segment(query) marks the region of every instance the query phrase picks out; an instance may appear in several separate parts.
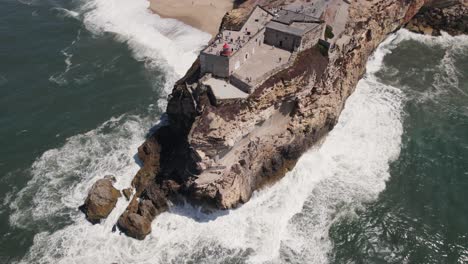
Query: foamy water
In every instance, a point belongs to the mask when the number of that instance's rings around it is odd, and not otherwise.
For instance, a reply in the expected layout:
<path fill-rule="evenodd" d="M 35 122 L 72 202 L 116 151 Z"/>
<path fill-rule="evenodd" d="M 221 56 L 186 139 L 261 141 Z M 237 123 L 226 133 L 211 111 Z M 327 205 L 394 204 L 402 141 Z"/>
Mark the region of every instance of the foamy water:
<path fill-rule="evenodd" d="M 69 138 L 63 147 L 46 151 L 31 167 L 33 177 L 11 205 L 15 212 L 10 218 L 11 224 L 26 228 L 39 223 L 51 226 L 65 218 L 61 229 L 39 233 L 35 236 L 33 245 L 23 263 L 185 263 L 191 261 L 195 263 L 280 263 L 286 260 L 293 263 L 325 263 L 332 246 L 328 234 L 329 226 L 350 208 L 372 200 L 385 188 L 385 182 L 389 177 L 389 163 L 398 157 L 401 143 L 403 94 L 399 89 L 380 83 L 374 75 L 382 66 L 383 57 L 401 41 L 414 35 L 401 31 L 382 44 L 368 63 L 367 74 L 359 83 L 355 93 L 350 97 L 336 127 L 327 137 L 321 146 L 306 152 L 294 169 L 275 185 L 255 193 L 250 201 L 238 209 L 207 214 L 189 205 L 175 207 L 159 216 L 152 224 L 153 232 L 143 241 L 134 240 L 111 230 L 128 203 L 122 197 L 110 216 L 101 225 L 91 225 L 76 208 L 84 201 L 87 192 L 93 183 L 106 175 L 114 175 L 117 179 L 116 188 L 126 188 L 139 167 L 134 160 L 137 148 L 153 120 L 144 117 L 124 116 L 110 120 L 95 130 Z M 147 61 L 149 66 L 165 67 L 168 75 L 166 89 L 170 88 L 175 79 L 185 72 L 195 58 L 197 52 L 209 36 L 173 20 L 163 20 L 148 12 L 146 1 L 90 1 L 79 11 L 88 29 L 98 34 L 113 32 L 118 34 L 118 40 L 126 42 L 136 58 Z"/>
<path fill-rule="evenodd" d="M 117 40 L 127 43 L 133 54 L 136 59 L 147 62 L 149 67 L 157 67 L 168 68 L 166 72 L 168 80 L 167 91 L 169 92 L 175 80 L 183 75 L 195 60 L 203 45 L 206 45 L 211 37 L 209 34 L 198 30 L 173 19 L 162 19 L 158 15 L 154 14 L 148 9 L 149 3 L 143 0 L 139 1 L 113 0 L 114 1 L 98 0 L 83 1 L 84 3 L 80 10 L 87 29 L 96 34 L 102 34 L 106 32 L 116 33 Z"/>
<path fill-rule="evenodd" d="M 453 37 L 442 31 L 442 36 L 438 37 L 416 34 L 402 28 L 398 33 L 395 43 L 392 49 L 401 42 L 410 40 L 419 42 L 429 47 L 440 48 L 445 51 L 443 58 L 437 66 L 437 71 L 434 72 L 434 83 L 431 88 L 426 91 L 422 94 L 418 94 L 419 98 L 418 101 L 432 100 L 443 93 L 453 93 L 459 96 L 468 97 L 468 94 L 460 88 L 460 84 L 457 75 L 459 75 L 459 71 L 454 63 L 456 58 L 465 52 L 467 47 L 468 39 L 468 35 L 462 35 Z"/>

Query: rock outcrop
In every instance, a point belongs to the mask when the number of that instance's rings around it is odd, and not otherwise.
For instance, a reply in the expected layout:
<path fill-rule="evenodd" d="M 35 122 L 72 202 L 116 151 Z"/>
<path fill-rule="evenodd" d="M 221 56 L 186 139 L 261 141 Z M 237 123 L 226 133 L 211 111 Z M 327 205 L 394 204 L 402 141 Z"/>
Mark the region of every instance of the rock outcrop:
<path fill-rule="evenodd" d="M 446 32 L 451 35 L 459 35 L 468 33 L 468 1 L 464 0 L 446 0 L 444 1 L 440 0 L 438 1 L 432 1 L 422 8 L 420 12 L 408 23 L 407 28 L 412 31 L 418 33 L 435 36 L 440 36 L 442 31 Z"/>
<path fill-rule="evenodd" d="M 94 224 L 99 223 L 103 219 L 107 218 L 115 206 L 119 197 L 121 197 L 120 191 L 113 187 L 113 182 L 112 178 L 108 177 L 97 181 L 92 187 L 84 204 L 80 208 L 86 215 L 87 220 Z"/>
<path fill-rule="evenodd" d="M 163 141 L 163 138 L 167 136 L 164 129 L 160 129 L 146 140 L 145 143 L 138 148 L 138 157 L 143 163 L 143 167 L 138 171 L 133 180 L 132 184 L 135 193 L 131 201 L 125 211 L 120 217 L 117 224 L 120 230 L 129 236 L 138 239 L 142 239 L 151 232 L 151 221 L 160 213 L 167 209 L 166 191 L 154 184 L 156 175 L 160 172 L 161 152 L 161 146 L 158 142 Z M 133 190 L 127 188 L 124 195 L 129 199 Z"/>
<path fill-rule="evenodd" d="M 240 100 L 228 100 L 217 102 L 204 86 L 199 84 L 200 68 L 198 59 L 184 77 L 176 83 L 168 102 L 167 112 L 168 122 L 158 128 L 138 150 L 138 156 L 144 164 L 132 182 L 135 192 L 129 205 L 118 221 L 118 228 L 133 238 L 142 239 L 151 231 L 151 221 L 159 214 L 167 209 L 169 200 L 177 201 L 180 196 L 204 205 L 223 209 L 234 208 L 248 201 L 254 191 L 281 178 L 291 169 L 302 154 L 331 130 L 335 125 L 347 99 L 353 92 L 359 80 L 365 72 L 365 66 L 369 57 L 379 44 L 391 33 L 405 25 L 415 16 L 427 0 L 358 0 L 352 1 L 330 0 L 329 4 L 345 2 L 346 18 L 340 17 L 340 27 L 345 23 L 344 29 L 336 36 L 330 49 L 320 45 L 298 53 L 290 67 L 276 73 L 263 81 L 248 98 Z M 226 16 L 223 22 L 223 28 L 236 28 L 256 3 L 279 7 L 287 1 L 248 0 Z"/>
<path fill-rule="evenodd" d="M 418 11 L 425 1 L 385 0 L 363 1 L 352 1 L 348 8 L 348 17 L 345 29 L 329 52 L 320 47 L 314 47 L 299 54 L 291 67 L 277 73 L 266 80 L 246 100 L 232 100 L 214 103 L 208 91 L 198 84 L 200 62 L 196 61 L 185 77 L 176 83 L 168 104 L 167 112 L 169 123 L 158 130 L 144 145 L 159 145 L 159 167 L 154 171 L 147 171 L 152 174 L 150 184 L 136 193 L 140 198 L 138 205 L 135 199 L 119 221 L 119 227 L 130 236 L 141 238 L 148 232 L 148 223 L 167 206 L 165 200 L 177 195 L 183 195 L 191 200 L 222 209 L 233 208 L 248 201 L 255 190 L 280 178 L 293 167 L 299 157 L 333 128 L 347 99 L 364 73 L 367 59 L 388 34 L 404 26 Z M 246 1 L 238 9 L 228 13 L 223 22 L 223 28 L 236 28 L 245 18 L 255 1 Z M 263 1 L 277 7 L 281 1 Z"/>
<path fill-rule="evenodd" d="M 348 18 L 345 30 L 325 57 L 318 46 L 300 53 L 291 67 L 270 77 L 245 100 L 237 101 L 227 101 L 217 105 L 213 104 L 208 93 L 196 85 L 197 64 L 195 63 L 188 75 L 174 87 L 167 111 L 170 118 L 167 130 L 172 130 L 174 137 L 179 132 L 178 141 L 185 143 L 172 148 L 173 153 L 168 153 L 171 160 L 179 160 L 177 168 L 168 164 L 163 164 L 155 182 L 164 187 L 166 182 L 173 181 L 178 188 L 177 192 L 189 198 L 224 209 L 233 208 L 249 200 L 255 190 L 283 176 L 295 163 L 302 153 L 315 143 L 333 128 L 348 96 L 352 93 L 358 81 L 364 73 L 367 59 L 380 42 L 390 33 L 404 25 L 418 12 L 424 1 L 402 1 L 378 0 L 373 1 L 353 1 L 348 8 Z M 223 23 L 224 27 L 236 27 L 248 12 L 243 10 L 254 2 L 248 1 L 240 7 L 239 15 L 234 11 L 229 14 Z M 186 153 L 184 163 L 179 159 L 180 153 Z M 162 149 L 169 146 L 165 142 L 160 142 Z"/>

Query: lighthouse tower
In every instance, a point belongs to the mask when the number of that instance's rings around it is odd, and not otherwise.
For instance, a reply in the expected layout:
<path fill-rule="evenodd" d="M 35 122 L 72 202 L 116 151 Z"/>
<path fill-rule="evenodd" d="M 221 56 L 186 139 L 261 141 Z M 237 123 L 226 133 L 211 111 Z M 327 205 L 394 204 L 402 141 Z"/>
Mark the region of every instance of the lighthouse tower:
<path fill-rule="evenodd" d="M 225 43 L 223 47 L 223 49 L 221 53 L 221 56 L 225 56 L 227 57 L 231 56 L 232 51 L 230 45 L 226 43 Z"/>

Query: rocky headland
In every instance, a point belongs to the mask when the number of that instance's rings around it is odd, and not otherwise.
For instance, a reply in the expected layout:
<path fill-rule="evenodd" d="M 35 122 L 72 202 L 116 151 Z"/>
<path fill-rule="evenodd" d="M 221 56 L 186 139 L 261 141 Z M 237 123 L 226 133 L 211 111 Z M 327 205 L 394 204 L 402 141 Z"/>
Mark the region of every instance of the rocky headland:
<path fill-rule="evenodd" d="M 365 73 L 366 62 L 376 48 L 388 35 L 411 22 L 419 21 L 418 11 L 426 4 L 434 4 L 428 0 L 331 0 L 325 9 L 321 18 L 334 29 L 330 48 L 316 45 L 299 53 L 288 67 L 267 77 L 246 99 L 214 100 L 212 93 L 200 81 L 200 60 L 196 61 L 183 78 L 176 83 L 169 99 L 167 110 L 167 122 L 163 122 L 138 149 L 138 156 L 144 165 L 137 173 L 132 183 L 134 190 L 127 208 L 118 221 L 117 225 L 121 231 L 134 238 L 143 239 L 151 230 L 151 222 L 159 214 L 167 210 L 170 204 L 182 199 L 219 209 L 230 209 L 247 202 L 254 191 L 279 179 L 289 171 L 304 152 L 323 138 L 335 125 L 348 97 L 352 94 L 359 80 Z M 260 1 L 248 0 L 238 5 L 223 18 L 222 28 L 235 28 L 240 26 L 254 7 L 260 5 L 266 8 L 277 8 L 286 5 L 286 1 Z M 85 204 L 90 204 L 95 188 L 93 187 Z M 310 5 L 318 1 L 306 2 L 302 5 Z"/>

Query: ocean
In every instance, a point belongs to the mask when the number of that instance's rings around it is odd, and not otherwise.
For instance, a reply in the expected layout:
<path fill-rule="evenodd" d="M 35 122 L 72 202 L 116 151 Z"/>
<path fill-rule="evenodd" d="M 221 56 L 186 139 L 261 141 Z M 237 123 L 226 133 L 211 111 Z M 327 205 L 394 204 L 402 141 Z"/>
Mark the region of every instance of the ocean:
<path fill-rule="evenodd" d="M 0 4 L 0 193 L 0 263 L 468 263 L 468 88 L 468 37 L 426 37 L 401 30 L 388 38 L 368 61 L 366 74 L 347 103 L 337 125 L 321 144 L 304 154 L 294 169 L 275 185 L 257 192 L 248 203 L 235 210 L 208 213 L 189 204 L 175 206 L 152 222 L 153 232 L 142 242 L 110 230 L 128 203 L 121 198 L 112 214 L 101 225 L 91 225 L 77 209 L 83 202 L 90 186 L 98 179 L 110 174 L 117 178 L 116 188 L 126 188 L 139 167 L 135 160 L 136 150 L 164 112 L 169 94 L 175 81 L 185 73 L 209 39 L 209 35 L 171 19 L 162 19 L 148 11 L 146 1 L 66 0 L 3 0 Z"/>

